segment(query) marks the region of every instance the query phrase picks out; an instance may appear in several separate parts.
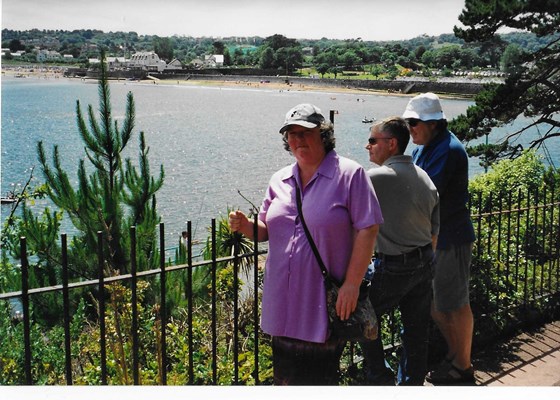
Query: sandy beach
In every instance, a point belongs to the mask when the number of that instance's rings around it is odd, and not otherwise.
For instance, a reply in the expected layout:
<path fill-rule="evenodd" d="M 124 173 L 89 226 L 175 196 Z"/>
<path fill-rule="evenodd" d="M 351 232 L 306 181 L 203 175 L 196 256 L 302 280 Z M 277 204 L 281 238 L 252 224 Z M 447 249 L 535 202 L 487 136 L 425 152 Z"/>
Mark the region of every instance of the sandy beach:
<path fill-rule="evenodd" d="M 246 89 L 253 89 L 257 90 L 262 89 L 280 91 L 318 91 L 336 94 L 339 93 L 364 94 L 364 93 L 381 94 L 402 95 L 399 93 L 388 93 L 387 91 L 367 90 L 358 88 L 330 86 L 317 83 L 303 84 L 297 83 L 287 84 L 282 82 L 268 81 L 257 82 L 246 80 L 229 80 L 225 79 L 219 80 L 202 80 L 198 79 L 180 80 L 166 79 L 164 80 L 144 80 L 140 82 L 151 84 L 159 84 L 163 85 L 167 84 L 180 85 L 203 86 L 212 87 L 242 87 Z"/>
<path fill-rule="evenodd" d="M 301 84 L 297 83 L 287 84 L 283 82 L 263 80 L 262 82 L 258 82 L 249 80 L 231 79 L 217 79 L 213 80 L 193 79 L 162 79 L 152 78 L 138 81 L 143 84 L 204 86 L 211 87 L 240 87 L 257 90 L 260 89 L 284 91 L 318 91 L 338 93 L 365 93 L 372 92 L 387 93 L 383 91 L 366 90 L 357 88 L 349 88 L 321 85 L 319 83 Z M 53 68 L 34 68 L 6 67 L 2 66 L 2 76 L 36 79 L 83 79 L 81 78 L 69 78 L 63 76 L 64 70 Z"/>
<path fill-rule="evenodd" d="M 214 79 L 210 80 L 200 79 L 158 79 L 150 76 L 150 79 L 145 79 L 137 82 L 142 84 L 151 85 L 182 85 L 208 87 L 239 88 L 258 90 L 291 91 L 317 91 L 334 94 L 343 93 L 360 95 L 369 94 L 412 97 L 418 93 L 411 93 L 405 94 L 395 91 L 368 89 L 346 86 L 322 85 L 321 81 L 309 79 L 306 83 L 292 82 L 288 84 L 272 76 L 270 80 L 265 77 L 261 81 L 255 80 L 255 76 L 250 79 L 239 79 L 239 77 L 230 79 Z M 85 78 L 74 78 L 64 77 L 64 68 L 60 67 L 40 68 L 30 68 L 2 66 L 2 76 L 35 79 L 70 79 L 74 80 L 78 79 L 82 80 Z M 438 93 L 441 98 L 464 98 L 469 96 L 452 94 Z M 116 81 L 119 82 L 129 82 L 126 80 Z"/>
<path fill-rule="evenodd" d="M 394 91 L 359 88 L 359 87 L 327 85 L 323 84 L 319 81 L 309 79 L 309 83 L 302 84 L 298 82 L 287 84 L 283 82 L 275 81 L 258 82 L 246 80 L 229 80 L 225 79 L 217 80 L 202 80 L 198 79 L 180 80 L 167 79 L 163 80 L 145 80 L 141 82 L 152 84 L 165 84 L 201 86 L 214 87 L 240 87 L 257 90 L 261 89 L 283 91 L 317 91 L 334 94 L 341 93 L 361 95 L 368 94 L 407 97 L 413 97 L 421 92 L 400 93 L 400 91 Z M 474 97 L 474 95 L 454 93 L 446 93 L 436 92 L 440 98 L 457 99 L 469 99 Z"/>

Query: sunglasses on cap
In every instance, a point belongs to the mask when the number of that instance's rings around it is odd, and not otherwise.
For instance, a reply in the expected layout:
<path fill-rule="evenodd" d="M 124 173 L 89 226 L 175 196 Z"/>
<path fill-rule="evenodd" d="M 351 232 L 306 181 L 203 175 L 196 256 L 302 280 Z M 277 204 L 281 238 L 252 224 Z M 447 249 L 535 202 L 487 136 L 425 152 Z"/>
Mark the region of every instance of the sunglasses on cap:
<path fill-rule="evenodd" d="M 419 119 L 413 118 L 407 118 L 406 121 L 410 127 L 414 127 L 418 125 L 418 123 L 423 122 Z"/>

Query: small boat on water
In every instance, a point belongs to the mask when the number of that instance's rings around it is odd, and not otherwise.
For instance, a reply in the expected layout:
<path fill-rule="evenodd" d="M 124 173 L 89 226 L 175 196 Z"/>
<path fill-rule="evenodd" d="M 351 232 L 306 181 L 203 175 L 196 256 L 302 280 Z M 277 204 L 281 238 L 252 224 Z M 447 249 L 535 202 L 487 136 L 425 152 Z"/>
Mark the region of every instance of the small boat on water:
<path fill-rule="evenodd" d="M 8 193 L 7 196 L 4 196 L 0 197 L 0 203 L 3 204 L 11 204 L 15 202 L 17 200 L 14 194 L 12 193 Z"/>
<path fill-rule="evenodd" d="M 362 119 L 362 123 L 371 123 L 375 121 L 375 118 L 371 117 L 373 118 L 369 118 L 365 117 Z"/>

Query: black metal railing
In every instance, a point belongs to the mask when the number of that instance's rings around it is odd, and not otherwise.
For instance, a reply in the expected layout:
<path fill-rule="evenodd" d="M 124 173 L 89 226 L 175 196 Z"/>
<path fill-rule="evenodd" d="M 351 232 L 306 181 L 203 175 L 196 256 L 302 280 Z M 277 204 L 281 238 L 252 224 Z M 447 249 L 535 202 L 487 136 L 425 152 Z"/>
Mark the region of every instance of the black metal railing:
<path fill-rule="evenodd" d="M 560 288 L 560 206 L 558 194 L 553 186 L 548 186 L 542 191 L 525 191 L 510 192 L 487 196 L 477 193 L 472 196 L 471 211 L 477 237 L 473 251 L 471 290 L 471 302 L 480 332 L 498 334 L 537 317 L 557 311 Z M 482 338 L 474 338 L 482 342 Z"/>
<path fill-rule="evenodd" d="M 187 316 L 189 357 L 188 362 L 188 383 L 192 384 L 195 380 L 195 368 L 192 349 L 196 346 L 193 340 L 193 319 L 195 315 L 193 307 L 193 270 L 197 268 L 209 268 L 211 272 L 211 293 L 212 377 L 210 383 L 217 384 L 218 380 L 217 353 L 217 325 L 216 272 L 220 264 L 233 263 L 233 366 L 233 384 L 239 384 L 239 352 L 240 334 L 237 322 L 239 318 L 239 292 L 241 285 L 239 278 L 239 266 L 242 259 L 252 259 L 253 267 L 253 304 L 258 305 L 259 286 L 258 267 L 259 257 L 267 252 L 260 251 L 257 242 L 253 242 L 253 251 L 248 254 L 239 254 L 238 246 L 234 245 L 233 255 L 227 257 L 216 258 L 216 221 L 212 219 L 212 259 L 194 263 L 192 256 L 191 224 L 188 222 L 188 238 L 187 263 L 179 265 L 166 265 L 165 257 L 160 257 L 160 268 L 143 271 L 137 271 L 136 252 L 136 231 L 134 226 L 130 230 L 131 245 L 130 256 L 131 263 L 130 274 L 106 277 L 102 232 L 98 232 L 98 279 L 75 282 L 68 282 L 67 234 L 61 235 L 62 259 L 62 284 L 53 286 L 38 288 L 29 288 L 29 267 L 26 237 L 20 238 L 22 291 L 0 294 L 0 300 L 21 299 L 22 311 L 20 318 L 23 325 L 23 338 L 25 351 L 24 362 L 25 379 L 23 383 L 30 385 L 34 383 L 32 373 L 34 361 L 32 355 L 34 346 L 39 345 L 31 342 L 31 303 L 33 296 L 51 293 L 61 293 L 63 301 L 63 316 L 65 344 L 65 378 L 68 385 L 72 385 L 72 359 L 70 337 L 70 325 L 72 318 L 70 314 L 70 291 L 82 288 L 95 288 L 97 293 L 98 324 L 100 345 L 100 383 L 104 385 L 108 384 L 106 310 L 106 286 L 119 282 L 125 282 L 130 285 L 132 322 L 130 335 L 132 339 L 132 366 L 133 384 L 140 384 L 138 305 L 137 283 L 141 279 L 158 276 L 160 285 L 159 308 L 159 331 L 161 359 L 158 366 L 161 378 L 158 383 L 167 384 L 167 373 L 169 366 L 167 359 L 167 350 L 166 279 L 169 274 L 186 271 L 188 284 L 187 293 Z M 254 329 L 250 334 L 254 336 L 254 383 L 259 384 L 258 364 L 259 354 L 259 308 L 255 305 L 252 316 Z M 165 253 L 164 224 L 160 224 L 159 241 L 160 255 Z"/>
<path fill-rule="evenodd" d="M 232 265 L 232 289 L 231 310 L 233 322 L 230 332 L 225 332 L 231 352 L 231 378 L 226 384 L 247 384 L 249 379 L 239 376 L 241 363 L 246 361 L 247 353 L 243 354 L 244 361 L 240 360 L 240 344 L 248 341 L 252 342 L 251 385 L 271 382 L 260 363 L 262 346 L 267 346 L 266 339 L 259 330 L 259 300 L 260 286 L 259 263 L 266 250 L 260 250 L 258 242 L 253 242 L 253 252 L 239 254 L 239 241 L 234 241 L 233 254 L 226 257 L 216 258 L 216 221 L 212 220 L 210 239 L 212 252 L 209 260 L 194 262 L 192 256 L 191 225 L 188 223 L 188 238 L 187 263 L 179 265 L 169 265 L 161 255 L 159 269 L 137 271 L 135 228 L 131 228 L 130 274 L 106 277 L 102 233 L 98 232 L 98 279 L 68 282 L 67 236 L 61 235 L 62 258 L 62 281 L 59 285 L 37 288 L 29 288 L 29 266 L 26 237 L 20 239 L 22 291 L 0 294 L 0 300 L 21 299 L 24 352 L 23 362 L 24 384 L 34 384 L 34 352 L 39 344 L 31 341 L 32 305 L 34 296 L 49 293 L 62 294 L 64 333 L 65 383 L 72 385 L 76 376 L 73 359 L 70 326 L 73 317 L 70 310 L 75 308 L 70 302 L 72 291 L 87 288 L 96 293 L 99 348 L 99 384 L 110 384 L 108 362 L 107 291 L 109 286 L 118 283 L 126 284 L 130 291 L 131 321 L 130 325 L 132 384 L 142 384 L 141 326 L 139 313 L 138 282 L 156 277 L 159 284 L 157 304 L 157 330 L 158 376 L 156 384 L 170 384 L 167 374 L 178 367 L 168 358 L 169 320 L 167 301 L 168 293 L 168 278 L 173 274 L 186 273 L 188 286 L 186 290 L 187 362 L 185 384 L 221 384 L 220 356 L 218 348 L 221 333 L 218 323 L 223 316 L 218 315 L 217 273 L 224 264 Z M 557 309 L 560 290 L 560 203 L 553 188 L 541 193 L 510 193 L 497 199 L 475 195 L 471 207 L 477 238 L 473 251 L 472 304 L 476 322 L 475 345 L 486 328 L 495 334 L 528 316 L 527 310 L 550 313 L 553 306 Z M 200 378 L 194 356 L 197 343 L 194 330 L 197 314 L 194 307 L 193 286 L 193 272 L 202 268 L 210 271 L 210 326 L 205 330 L 211 337 L 211 354 L 204 355 L 211 360 L 211 377 Z M 250 286 L 249 297 L 252 303 L 250 330 L 240 327 L 240 291 L 243 286 Z M 391 334 L 384 336 L 387 351 L 393 350 L 399 344 L 399 321 L 394 315 L 383 322 Z M 251 267 L 248 276 L 252 282 L 245 284 L 240 282 L 240 264 L 247 259 Z M 159 254 L 165 254 L 164 225 L 160 224 Z M 349 366 L 355 361 L 354 348 L 350 345 L 344 365 Z"/>

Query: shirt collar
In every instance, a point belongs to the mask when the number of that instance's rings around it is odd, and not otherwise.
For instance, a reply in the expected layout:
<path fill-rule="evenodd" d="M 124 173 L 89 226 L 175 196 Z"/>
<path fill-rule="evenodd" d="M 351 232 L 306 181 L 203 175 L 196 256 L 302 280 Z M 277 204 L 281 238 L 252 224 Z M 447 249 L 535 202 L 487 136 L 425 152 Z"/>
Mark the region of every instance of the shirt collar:
<path fill-rule="evenodd" d="M 388 166 L 395 163 L 411 163 L 412 161 L 412 156 L 408 155 L 394 155 L 387 159 L 383 164 L 383 165 Z"/>
<path fill-rule="evenodd" d="M 325 156 L 314 176 L 321 175 L 327 178 L 332 179 L 335 174 L 339 158 L 335 150 L 330 150 Z M 286 168 L 284 175 L 280 178 L 285 181 L 291 178 L 299 177 L 299 173 L 298 169 L 297 162 L 292 164 L 291 168 Z"/>
<path fill-rule="evenodd" d="M 450 131 L 446 129 L 437 133 L 432 139 L 425 147 L 429 148 L 434 147 L 439 143 L 441 142 L 450 135 Z"/>

